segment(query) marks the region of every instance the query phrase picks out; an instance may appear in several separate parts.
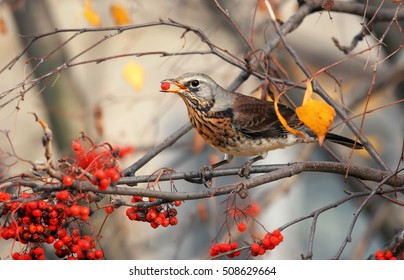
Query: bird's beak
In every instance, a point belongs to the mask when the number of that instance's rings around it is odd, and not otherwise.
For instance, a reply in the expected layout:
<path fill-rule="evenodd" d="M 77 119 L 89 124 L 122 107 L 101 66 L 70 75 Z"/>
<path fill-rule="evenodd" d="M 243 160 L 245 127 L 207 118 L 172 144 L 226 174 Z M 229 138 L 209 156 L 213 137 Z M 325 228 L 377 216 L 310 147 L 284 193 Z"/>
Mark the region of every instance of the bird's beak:
<path fill-rule="evenodd" d="M 185 90 L 189 89 L 184 85 L 180 83 L 173 79 L 167 79 L 162 81 L 161 82 L 161 92 L 168 92 L 179 93 L 184 90 Z"/>

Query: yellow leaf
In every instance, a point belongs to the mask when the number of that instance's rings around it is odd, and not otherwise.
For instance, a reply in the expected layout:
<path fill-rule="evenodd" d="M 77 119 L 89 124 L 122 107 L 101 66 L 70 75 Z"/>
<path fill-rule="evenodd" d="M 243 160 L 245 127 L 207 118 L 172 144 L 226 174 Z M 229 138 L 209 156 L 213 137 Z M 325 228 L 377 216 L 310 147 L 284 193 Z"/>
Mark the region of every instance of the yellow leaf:
<path fill-rule="evenodd" d="M 302 100 L 302 105 L 303 105 L 308 101 L 312 99 L 312 97 L 311 97 L 313 93 L 312 84 L 311 85 L 312 79 L 311 77 L 306 83 L 306 88 L 303 101 Z"/>
<path fill-rule="evenodd" d="M 142 89 L 144 81 L 145 76 L 144 69 L 141 64 L 138 63 L 134 61 L 130 61 L 124 66 L 123 71 L 124 78 L 129 82 L 129 83 L 135 91 L 139 91 Z"/>
<path fill-rule="evenodd" d="M 7 27 L 6 23 L 3 18 L 0 18 L 0 34 L 3 35 L 7 33 Z"/>
<path fill-rule="evenodd" d="M 84 12 L 84 16 L 87 21 L 92 25 L 96 27 L 100 27 L 101 25 L 101 19 L 97 12 L 94 11 L 91 6 L 92 5 L 92 1 L 90 0 L 86 0 L 85 3 Z"/>
<path fill-rule="evenodd" d="M 112 4 L 110 7 L 110 11 L 114 20 L 116 25 L 121 26 L 127 25 L 131 23 L 131 19 L 127 11 L 123 6 L 116 4 Z"/>
<path fill-rule="evenodd" d="M 321 101 L 315 100 L 310 99 L 305 102 L 301 107 L 296 108 L 296 113 L 299 119 L 316 134 L 319 140 L 320 145 L 321 145 L 329 128 L 333 122 L 336 113 L 335 112 L 334 108 L 327 104 Z"/>
<path fill-rule="evenodd" d="M 278 96 L 275 96 L 274 106 L 276 114 L 279 120 L 284 127 L 290 132 L 303 138 L 305 138 L 305 135 L 301 132 L 290 127 L 287 123 L 287 122 L 280 113 L 278 107 Z"/>

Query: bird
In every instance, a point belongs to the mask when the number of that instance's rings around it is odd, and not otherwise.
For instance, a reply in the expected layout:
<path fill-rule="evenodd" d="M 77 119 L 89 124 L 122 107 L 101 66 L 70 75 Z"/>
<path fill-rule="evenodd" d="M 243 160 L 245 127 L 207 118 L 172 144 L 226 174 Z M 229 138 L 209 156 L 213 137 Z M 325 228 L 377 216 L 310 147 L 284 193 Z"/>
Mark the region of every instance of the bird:
<path fill-rule="evenodd" d="M 244 164 L 239 172 L 240 176 L 248 177 L 252 164 L 257 161 L 266 157 L 268 151 L 282 148 L 300 143 L 318 142 L 316 135 L 299 120 L 294 109 L 284 104 L 278 104 L 278 110 L 289 126 L 303 133 L 304 137 L 296 135 L 288 131 L 279 120 L 275 110 L 274 102 L 260 99 L 239 93 L 226 90 L 218 84 L 208 75 L 201 73 L 186 73 L 178 77 L 161 81 L 161 92 L 175 93 L 180 96 L 185 103 L 190 121 L 195 129 L 210 146 L 224 154 L 224 159 L 210 166 L 211 168 L 215 168 L 232 160 L 234 156 L 254 156 Z M 356 141 L 343 136 L 328 132 L 325 136 L 325 140 L 356 149 L 362 149 L 363 145 Z"/>

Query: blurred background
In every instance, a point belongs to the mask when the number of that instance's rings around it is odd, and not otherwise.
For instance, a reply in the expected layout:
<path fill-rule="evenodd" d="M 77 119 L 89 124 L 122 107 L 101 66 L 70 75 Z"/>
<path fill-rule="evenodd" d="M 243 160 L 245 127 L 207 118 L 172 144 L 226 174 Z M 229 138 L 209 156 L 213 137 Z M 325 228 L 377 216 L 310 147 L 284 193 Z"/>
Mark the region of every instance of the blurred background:
<path fill-rule="evenodd" d="M 34 112 L 48 123 L 54 134 L 55 158 L 71 153 L 71 142 L 83 131 L 97 142 L 108 142 L 114 145 L 134 147 L 135 152 L 120 162 L 122 167 L 128 166 L 187 122 L 188 118 L 185 106 L 178 96 L 160 93 L 160 80 L 174 78 L 186 72 L 200 72 L 208 74 L 225 88 L 241 73 L 238 68 L 213 55 L 198 54 L 176 56 L 146 55 L 155 52 L 177 53 L 208 50 L 207 46 L 195 35 L 182 29 L 162 25 L 130 30 L 119 33 L 114 29 L 104 31 L 75 33 L 76 29 L 114 27 L 120 23 L 111 7 L 122 7 L 127 15 L 122 24 L 143 24 L 169 19 L 201 30 L 211 42 L 242 60 L 248 49 L 241 37 L 212 1 L 182 0 L 129 1 L 39 0 L 2 0 L 0 6 L 0 130 L 8 130 L 15 150 L 21 158 L 37 161 L 44 161 L 41 143 L 42 130 L 29 112 Z M 363 132 L 372 142 L 388 166 L 396 170 L 402 152 L 404 120 L 403 115 L 403 86 L 403 51 L 397 51 L 402 43 L 402 31 L 395 24 L 386 36 L 386 46 L 366 51 L 326 71 L 332 76 L 320 75 L 318 80 L 334 99 L 344 103 L 351 117 L 362 113 L 372 83 L 375 61 L 379 62 L 374 86 L 367 107 L 373 111 L 367 115 L 363 124 Z M 150 224 L 128 221 L 124 208 L 116 210 L 103 228 L 100 243 L 107 259 L 207 259 L 212 241 L 223 242 L 228 233 L 220 229 L 225 220 L 226 196 L 197 201 L 186 201 L 179 209 L 179 224 L 174 227 L 151 229 Z M 344 190 L 364 190 L 363 185 L 336 175 L 321 173 L 307 173 L 252 189 L 248 197 L 252 201 L 256 201 L 263 207 L 258 220 L 269 231 L 345 197 Z M 313 73 L 346 57 L 334 44 L 331 38 L 335 36 L 341 45 L 348 45 L 361 30 L 362 17 L 331 12 L 310 14 L 297 29 L 287 36 L 288 41 Z M 347 259 L 365 259 L 385 244 L 404 223 L 404 209 L 377 196 L 361 215 L 355 227 L 352 241 L 341 256 Z M 182 172 L 198 170 L 213 159 L 218 160 L 223 156 L 205 144 L 192 130 L 138 171 L 137 175 L 148 175 L 165 166 Z M 335 255 L 346 235 L 354 213 L 363 199 L 348 202 L 319 215 L 314 243 L 314 259 L 329 259 Z M 219 1 L 245 36 L 259 50 L 271 37 L 273 32 L 264 1 Z M 298 259 L 307 252 L 311 223 L 310 218 L 284 230 L 284 242 L 273 251 L 260 257 L 266 259 Z M 262 164 L 284 163 L 308 160 L 334 160 L 328 152 L 313 143 L 271 152 Z M 283 47 L 279 46 L 272 54 L 289 75 L 289 79 L 299 84 L 306 78 Z M 280 21 L 285 21 L 298 10 L 297 1 L 271 0 Z M 389 22 L 375 23 L 372 35 L 361 41 L 353 52 L 358 52 L 372 46 L 385 31 Z M 365 152 L 354 152 L 352 163 L 378 167 Z M 262 84 L 252 76 L 237 90 L 248 95 Z M 175 187 L 182 192 L 200 190 L 203 186 L 176 180 Z M 330 149 L 345 161 L 349 161 L 350 149 L 329 145 Z M 11 169 L 13 174 L 29 171 L 29 164 L 20 161 Z M 67 61 L 74 64 L 47 79 L 35 83 L 37 78 L 59 70 Z M 1 257 L 9 253 L 13 242 L 0 240 Z M 244 239 L 251 243 L 251 233 L 240 234 L 233 228 L 232 233 L 242 245 Z M 38 38 L 16 62 L 12 62 L 36 35 L 54 33 Z M 230 183 L 241 179 L 234 177 L 213 180 L 215 185 Z M 339 125 L 332 131 L 355 138 L 343 125 Z M 100 226 L 105 214 L 96 212 L 95 232 Z M 301 101 L 304 91 L 291 91 L 291 98 Z M 1 149 L 10 150 L 5 136 L 1 135 Z M 247 158 L 239 158 L 230 165 L 239 166 Z M 116 56 L 99 63 L 81 63 Z M 56 29 L 74 29 L 74 32 L 54 32 Z M 169 183 L 161 183 L 162 190 L 169 190 Z M 124 56 L 131 53 L 145 53 L 141 56 Z M 353 120 L 359 127 L 362 119 L 358 117 Z M 376 6 L 381 1 L 370 1 Z M 30 86 L 34 87 L 21 95 Z"/>

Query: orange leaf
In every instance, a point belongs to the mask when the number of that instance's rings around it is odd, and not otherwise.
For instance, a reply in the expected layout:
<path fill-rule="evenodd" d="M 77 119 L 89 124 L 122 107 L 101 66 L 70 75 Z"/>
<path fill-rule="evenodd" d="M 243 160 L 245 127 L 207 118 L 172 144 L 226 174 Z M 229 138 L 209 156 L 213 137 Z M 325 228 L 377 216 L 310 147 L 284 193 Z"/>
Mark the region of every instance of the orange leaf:
<path fill-rule="evenodd" d="M 312 78 L 306 82 L 306 89 L 303 101 L 301 106 L 296 109 L 296 113 L 299 119 L 316 134 L 319 140 L 319 144 L 321 145 L 329 128 L 333 122 L 336 113 L 334 109 L 329 105 L 321 101 L 313 100 L 312 97 L 313 91 L 311 81 L 312 83 Z"/>
<path fill-rule="evenodd" d="M 86 0 L 85 3 L 84 12 L 84 16 L 87 21 L 92 25 L 96 27 L 102 26 L 101 25 L 101 19 L 97 12 L 94 11 L 91 6 L 92 2 L 91 0 Z"/>
<path fill-rule="evenodd" d="M 116 4 L 112 4 L 110 7 L 110 11 L 114 20 L 115 24 L 119 26 L 127 25 L 131 23 L 131 19 L 127 11 L 123 6 Z"/>
<path fill-rule="evenodd" d="M 296 109 L 296 113 L 299 119 L 316 134 L 319 140 L 320 145 L 321 145 L 329 128 L 333 122 L 336 113 L 333 107 L 332 107 L 326 103 L 317 100 L 309 99 L 305 104 L 301 106 Z"/>
<path fill-rule="evenodd" d="M 7 26 L 3 18 L 0 18 L 0 34 L 3 35 L 7 33 Z"/>
<path fill-rule="evenodd" d="M 200 219 L 200 220 L 204 221 L 208 220 L 209 214 L 208 216 L 208 211 L 205 203 L 201 202 L 197 205 L 197 212 Z"/>
<path fill-rule="evenodd" d="M 287 122 L 280 113 L 278 107 L 278 96 L 275 96 L 274 106 L 276 114 L 279 120 L 284 127 L 290 132 L 303 138 L 305 138 L 305 135 L 301 132 L 297 130 L 290 127 L 287 123 Z"/>
<path fill-rule="evenodd" d="M 303 105 L 312 98 L 313 91 L 311 81 L 312 83 L 312 78 L 310 78 L 306 83 L 306 88 L 303 101 L 302 100 L 302 105 Z"/>
<path fill-rule="evenodd" d="M 144 81 L 145 75 L 144 70 L 142 65 L 134 61 L 129 61 L 124 67 L 123 69 L 123 73 L 124 77 L 129 83 L 135 91 L 139 91 L 142 89 Z"/>

